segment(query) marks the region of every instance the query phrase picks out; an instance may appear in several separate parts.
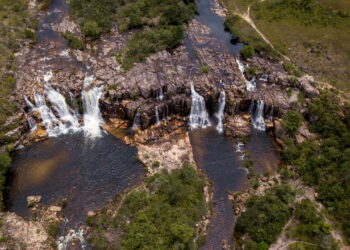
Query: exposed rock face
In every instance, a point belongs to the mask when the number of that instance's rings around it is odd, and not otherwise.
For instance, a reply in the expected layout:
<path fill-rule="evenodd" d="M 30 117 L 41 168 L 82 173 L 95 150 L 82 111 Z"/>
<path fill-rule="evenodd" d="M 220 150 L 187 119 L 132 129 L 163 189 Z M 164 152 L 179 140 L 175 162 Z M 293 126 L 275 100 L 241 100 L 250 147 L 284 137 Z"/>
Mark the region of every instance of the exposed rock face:
<path fill-rule="evenodd" d="M 145 145 L 138 145 L 138 157 L 147 167 L 150 174 L 156 173 L 165 168 L 171 171 L 172 170 L 181 167 L 184 162 L 188 162 L 195 166 L 192 151 L 192 149 L 188 134 L 187 133 L 181 136 L 177 136 L 169 140 L 163 140 L 153 143 L 149 143 Z"/>
<path fill-rule="evenodd" d="M 7 239 L 6 243 L 0 243 L 0 249 L 22 249 L 24 246 L 27 249 L 50 249 L 48 242 L 49 237 L 42 223 L 33 221 L 27 221 L 13 213 L 0 213 L 0 217 L 2 224 L 2 228 L 5 228 L 5 230 L 0 230 L 6 235 L 1 235 Z"/>
<path fill-rule="evenodd" d="M 248 135 L 250 134 L 252 130 L 251 119 L 251 115 L 247 114 L 243 115 L 237 115 L 228 117 L 226 127 L 228 128 L 225 130 L 225 134 L 229 136 L 239 137 L 243 137 Z"/>

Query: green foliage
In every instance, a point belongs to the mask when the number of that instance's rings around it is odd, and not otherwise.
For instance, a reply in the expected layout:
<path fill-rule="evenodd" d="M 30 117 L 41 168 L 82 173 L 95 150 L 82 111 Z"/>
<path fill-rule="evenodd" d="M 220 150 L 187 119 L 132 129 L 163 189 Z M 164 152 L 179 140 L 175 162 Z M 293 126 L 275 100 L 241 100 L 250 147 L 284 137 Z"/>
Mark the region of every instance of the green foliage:
<path fill-rule="evenodd" d="M 142 31 L 136 32 L 127 43 L 127 47 L 122 56 L 122 66 L 126 69 L 130 69 L 134 64 L 134 63 L 143 61 L 146 57 L 153 53 L 161 50 L 174 48 L 180 44 L 183 37 L 183 30 L 182 26 L 166 26 L 160 28 L 146 29 Z"/>
<path fill-rule="evenodd" d="M 269 244 L 273 243 L 281 232 L 286 222 L 288 221 L 292 214 L 292 209 L 289 204 L 294 201 L 295 192 L 289 185 L 277 185 L 267 191 L 264 196 L 252 196 L 247 202 L 247 210 L 238 217 L 235 229 L 235 232 L 239 238 L 244 235 L 248 236 L 246 243 L 251 247 L 257 246 L 255 249 L 267 249 Z"/>
<path fill-rule="evenodd" d="M 250 45 L 246 45 L 242 48 L 241 53 L 241 55 L 245 58 L 249 58 L 253 57 L 254 53 L 255 55 L 255 51 L 254 47 L 253 47 Z"/>
<path fill-rule="evenodd" d="M 341 20 L 350 16 L 350 14 L 345 12 L 337 11 L 334 10 L 321 4 L 315 0 L 277 0 L 273 1 L 270 1 L 266 3 L 258 3 L 254 5 L 254 9 L 257 13 L 257 19 L 262 18 L 266 19 L 270 21 L 279 21 L 287 19 L 292 20 L 307 26 L 311 25 L 328 26 L 332 25 L 333 26 L 338 24 Z"/>
<path fill-rule="evenodd" d="M 290 136 L 294 136 L 304 119 L 302 115 L 298 112 L 293 110 L 289 110 L 284 116 L 282 121 L 282 125 L 284 129 L 286 129 L 288 133 Z"/>
<path fill-rule="evenodd" d="M 183 24 L 192 19 L 195 13 L 195 5 L 193 0 L 135 0 L 131 1 L 115 0 L 92 0 L 88 1 L 82 0 L 72 0 L 70 3 L 70 8 L 78 20 L 81 26 L 83 34 L 95 38 L 109 30 L 114 22 L 117 22 L 119 30 L 123 32 L 129 30 L 138 28 L 128 42 L 125 51 L 117 57 L 122 63 L 123 69 L 130 69 L 135 63 L 143 61 L 146 57 L 153 53 L 161 50 L 174 48 L 180 44 L 183 37 Z"/>
<path fill-rule="evenodd" d="M 301 71 L 293 64 L 289 62 L 284 62 L 283 67 L 284 65 L 284 68 L 288 73 L 296 76 L 299 77 L 302 75 Z"/>
<path fill-rule="evenodd" d="M 202 65 L 201 67 L 200 65 L 199 71 L 201 74 L 205 74 L 209 73 L 210 68 L 208 66 L 204 65 Z"/>
<path fill-rule="evenodd" d="M 350 237 L 350 224 L 347 222 L 350 221 L 350 196 L 349 198 L 350 185 L 349 181 L 350 175 L 350 134 L 349 129 L 346 124 L 346 117 L 339 115 L 339 113 L 342 109 L 339 105 L 339 101 L 337 97 L 330 92 L 323 92 L 320 98 L 314 100 L 309 106 L 310 116 L 309 120 L 312 132 L 319 134 L 319 143 L 307 141 L 299 145 L 294 145 L 290 140 L 284 155 L 287 162 L 295 165 L 298 172 L 306 183 L 316 186 L 317 191 L 319 195 L 318 198 L 323 204 L 331 215 L 335 217 L 340 224 L 346 237 Z"/>
<path fill-rule="evenodd" d="M 110 215 L 104 216 L 104 222 L 100 218 L 90 219 L 89 224 L 92 225 L 95 235 L 91 241 L 92 246 L 96 247 L 96 241 L 106 243 L 103 235 L 98 233 L 98 228 L 103 229 L 109 226 L 121 229 L 124 232 L 121 237 L 121 244 L 120 249 L 193 249 L 194 245 L 193 239 L 196 233 L 196 224 L 206 212 L 206 206 L 203 195 L 203 189 L 205 182 L 204 178 L 200 175 L 190 165 L 186 164 L 180 169 L 174 170 L 170 173 L 164 171 L 146 179 L 146 188 L 129 193 L 125 198 L 116 217 Z M 111 242 L 103 246 L 106 250 L 112 247 Z"/>
<path fill-rule="evenodd" d="M 160 166 L 160 162 L 159 161 L 155 161 L 152 163 L 152 167 L 156 168 Z"/>
<path fill-rule="evenodd" d="M 68 39 L 68 44 L 70 48 L 82 50 L 84 49 L 84 44 L 81 38 L 75 36 L 71 33 L 69 32 L 65 32 L 64 34 L 63 32 L 63 36 L 67 41 Z"/>
<path fill-rule="evenodd" d="M 295 215 L 296 222 L 288 230 L 288 237 L 294 240 L 305 242 L 318 246 L 318 249 L 336 249 L 336 245 L 330 234 L 331 230 L 331 226 L 325 223 L 323 217 L 316 209 L 313 203 L 309 200 L 302 200 L 301 202 L 296 204 Z"/>
<path fill-rule="evenodd" d="M 57 222 L 53 222 L 49 223 L 47 227 L 47 231 L 48 235 L 54 238 L 56 238 L 58 234 L 60 229 L 59 227 L 59 223 Z"/>
<path fill-rule="evenodd" d="M 3 208 L 3 196 L 5 181 L 6 180 L 5 176 L 8 170 L 11 165 L 12 160 L 8 152 L 4 151 L 6 152 L 1 153 L 0 156 L 0 210 L 4 209 Z"/>

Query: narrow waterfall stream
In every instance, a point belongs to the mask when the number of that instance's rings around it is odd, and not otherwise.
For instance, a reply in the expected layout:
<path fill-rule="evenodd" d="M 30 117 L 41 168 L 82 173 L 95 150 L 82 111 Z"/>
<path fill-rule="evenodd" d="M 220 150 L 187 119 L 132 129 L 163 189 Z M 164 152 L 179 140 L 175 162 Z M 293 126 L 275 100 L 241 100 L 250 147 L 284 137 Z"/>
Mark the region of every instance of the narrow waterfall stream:
<path fill-rule="evenodd" d="M 224 91 L 221 91 L 220 94 L 218 105 L 219 107 L 217 112 L 216 115 L 218 122 L 216 128 L 219 133 L 223 133 L 223 122 L 224 112 L 226 101 L 226 96 Z"/>
<path fill-rule="evenodd" d="M 191 82 L 191 94 L 192 102 L 189 120 L 189 124 L 191 129 L 201 128 L 205 128 L 211 125 L 211 123 L 209 119 L 209 116 L 206 109 L 204 98 L 197 93 L 194 88 L 193 84 Z"/>
<path fill-rule="evenodd" d="M 83 128 L 84 132 L 88 137 L 93 138 L 101 137 L 102 133 L 101 128 L 101 124 L 102 126 L 103 122 L 101 114 L 99 107 L 99 99 L 101 98 L 102 94 L 102 89 L 97 87 L 94 87 L 88 90 L 83 90 L 82 95 L 84 111 L 84 124 Z"/>
<path fill-rule="evenodd" d="M 261 131 L 265 131 L 266 127 L 264 119 L 264 109 L 265 105 L 263 100 L 258 100 L 257 105 L 256 104 L 255 110 L 252 115 L 252 124 L 255 130 L 256 129 Z"/>

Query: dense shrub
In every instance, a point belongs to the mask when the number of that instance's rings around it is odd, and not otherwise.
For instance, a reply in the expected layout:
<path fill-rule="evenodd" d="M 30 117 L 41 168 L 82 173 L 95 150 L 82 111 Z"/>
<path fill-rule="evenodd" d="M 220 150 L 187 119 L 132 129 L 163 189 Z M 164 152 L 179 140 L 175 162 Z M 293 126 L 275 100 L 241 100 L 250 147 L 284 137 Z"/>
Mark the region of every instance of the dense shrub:
<path fill-rule="evenodd" d="M 241 51 L 241 55 L 245 58 L 250 58 L 255 54 L 255 50 L 254 47 L 253 47 L 250 45 L 245 45 L 242 49 Z"/>
<path fill-rule="evenodd" d="M 112 247 L 111 243 L 105 238 L 103 233 L 98 233 L 109 227 L 119 228 L 123 233 L 120 240 L 121 244 L 118 249 L 191 249 L 196 246 L 193 240 L 196 234 L 195 225 L 206 212 L 206 205 L 203 194 L 203 189 L 205 182 L 204 178 L 200 175 L 190 165 L 186 164 L 180 169 L 174 170 L 170 173 L 164 171 L 146 179 L 146 188 L 129 193 L 125 198 L 117 216 L 101 215 L 93 220 L 89 219 L 89 223 L 94 231 L 94 236 L 90 241 L 93 246 L 99 249 L 96 244 L 103 245 L 104 250 Z"/>
<path fill-rule="evenodd" d="M 327 209 L 329 213 L 335 217 L 341 225 L 343 231 L 348 238 L 350 237 L 350 224 L 347 222 L 350 221 L 350 198 L 348 194 L 350 193 L 350 171 L 350 131 L 346 124 L 347 119 L 346 110 L 345 111 L 345 117 L 339 113 L 343 111 L 339 103 L 338 97 L 330 92 L 327 91 L 322 93 L 320 98 L 315 99 L 309 106 L 310 115 L 309 119 L 311 131 L 319 135 L 318 142 L 307 141 L 299 145 L 294 145 L 291 140 L 284 155 L 287 162 L 295 165 L 299 174 L 307 184 L 316 186 L 318 194 L 318 198 Z"/>
<path fill-rule="evenodd" d="M 0 211 L 3 207 L 3 196 L 5 181 L 5 176 L 8 170 L 11 165 L 11 158 L 8 152 L 4 151 L 6 152 L 4 152 L 0 154 Z"/>
<path fill-rule="evenodd" d="M 301 124 L 304 119 L 302 115 L 298 112 L 293 110 L 289 110 L 284 116 L 282 122 L 282 126 L 286 129 L 289 134 L 289 135 L 294 136 Z"/>
<path fill-rule="evenodd" d="M 277 236 L 281 233 L 283 227 L 292 215 L 292 210 L 289 204 L 294 201 L 295 192 L 289 185 L 279 185 L 268 190 L 264 196 L 254 196 L 249 199 L 247 203 L 247 210 L 238 217 L 235 229 L 236 234 L 240 239 L 243 235 L 247 235 L 246 244 L 258 247 L 250 249 L 267 249 L 266 247 L 275 241 Z"/>
<path fill-rule="evenodd" d="M 64 34 L 63 32 L 63 36 L 67 41 L 68 39 L 68 44 L 70 48 L 82 50 L 84 49 L 84 44 L 82 40 L 78 37 L 74 36 L 73 34 L 69 32 L 65 32 Z"/>

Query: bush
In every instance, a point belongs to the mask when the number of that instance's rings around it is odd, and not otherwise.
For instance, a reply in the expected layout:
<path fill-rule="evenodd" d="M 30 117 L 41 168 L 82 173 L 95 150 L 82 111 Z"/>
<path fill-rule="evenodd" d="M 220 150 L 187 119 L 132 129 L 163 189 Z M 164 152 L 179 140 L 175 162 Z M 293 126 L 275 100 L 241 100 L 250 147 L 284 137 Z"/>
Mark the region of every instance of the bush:
<path fill-rule="evenodd" d="M 117 216 L 112 219 L 110 214 L 100 225 L 101 232 L 105 228 L 110 227 L 119 228 L 124 232 L 121 236 L 121 246 L 117 249 L 195 249 L 199 246 L 194 245 L 194 238 L 196 234 L 196 224 L 206 212 L 206 204 L 204 199 L 203 190 L 205 179 L 195 171 L 189 164 L 184 164 L 183 168 L 174 170 L 170 174 L 165 170 L 158 174 L 151 176 L 146 179 L 146 188 L 141 190 L 133 191 L 126 196 L 120 208 Z M 94 236 L 90 241 L 93 247 L 96 247 L 97 242 L 102 242 L 106 243 L 106 239 L 103 233 L 99 233 L 99 229 L 94 226 L 93 231 Z M 109 241 L 107 245 L 103 245 L 104 249 L 113 248 L 114 244 Z M 116 222 L 111 225 L 111 221 Z M 95 225 L 98 223 L 91 223 Z"/>
<path fill-rule="evenodd" d="M 255 55 L 255 51 L 254 47 L 253 47 L 249 45 L 245 45 L 242 49 L 241 51 L 241 55 L 245 58 L 249 58 L 253 57 L 254 53 Z"/>
<path fill-rule="evenodd" d="M 47 231 L 48 235 L 54 238 L 56 238 L 58 236 L 60 228 L 59 227 L 59 223 L 55 222 L 52 222 L 48 224 Z"/>
<path fill-rule="evenodd" d="M 235 229 L 235 233 L 239 238 L 247 234 L 246 240 L 250 240 L 249 244 L 254 246 L 257 242 L 257 249 L 267 249 L 269 244 L 273 243 L 281 232 L 286 222 L 288 221 L 292 214 L 292 210 L 289 204 L 294 200 L 295 192 L 289 185 L 279 185 L 268 190 L 264 196 L 252 196 L 247 202 L 247 210 L 238 217 Z"/>
<path fill-rule="evenodd" d="M 99 36 L 100 35 L 102 31 L 100 27 L 98 26 L 97 22 L 89 20 L 83 24 L 81 29 L 83 33 L 85 36 L 89 36 L 94 38 Z"/>
<path fill-rule="evenodd" d="M 8 152 L 4 151 L 6 152 L 1 153 L 0 156 L 0 210 L 4 209 L 3 208 L 3 197 L 4 187 L 6 179 L 6 174 L 11 165 L 12 160 Z"/>
<path fill-rule="evenodd" d="M 302 74 L 299 68 L 298 68 L 293 64 L 289 62 L 284 62 L 284 65 L 283 63 L 284 68 L 288 73 L 298 77 L 300 77 Z"/>
<path fill-rule="evenodd" d="M 68 44 L 70 48 L 82 50 L 84 49 L 84 44 L 82 40 L 78 37 L 74 36 L 73 34 L 69 32 L 65 32 L 64 34 L 63 32 L 63 36 L 67 41 L 68 39 Z"/>
<path fill-rule="evenodd" d="M 204 65 L 203 65 L 201 66 L 200 66 L 199 70 L 201 74 L 205 74 L 209 73 L 210 68 L 208 66 Z"/>
<path fill-rule="evenodd" d="M 294 136 L 304 119 L 302 115 L 298 112 L 297 111 L 289 110 L 284 116 L 282 121 L 282 125 L 284 129 L 286 129 L 288 133 L 290 136 Z"/>

